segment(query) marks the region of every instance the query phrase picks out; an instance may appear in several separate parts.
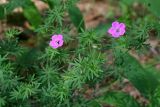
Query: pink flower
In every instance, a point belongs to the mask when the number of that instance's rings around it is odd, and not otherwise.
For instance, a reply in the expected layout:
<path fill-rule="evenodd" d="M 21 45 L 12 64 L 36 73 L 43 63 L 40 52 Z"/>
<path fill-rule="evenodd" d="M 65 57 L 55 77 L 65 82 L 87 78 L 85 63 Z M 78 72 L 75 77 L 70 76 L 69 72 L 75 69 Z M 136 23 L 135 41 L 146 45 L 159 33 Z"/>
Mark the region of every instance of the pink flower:
<path fill-rule="evenodd" d="M 51 47 L 56 49 L 57 48 L 61 47 L 62 46 L 64 41 L 63 42 L 63 37 L 60 33 L 59 35 L 53 35 L 51 38 L 51 40 L 49 44 Z"/>
<path fill-rule="evenodd" d="M 112 27 L 108 30 L 108 33 L 112 35 L 112 37 L 118 38 L 119 37 L 123 35 L 124 35 L 124 34 L 126 31 L 125 27 L 126 29 L 126 27 L 124 23 L 120 23 L 116 21 L 112 23 Z"/>

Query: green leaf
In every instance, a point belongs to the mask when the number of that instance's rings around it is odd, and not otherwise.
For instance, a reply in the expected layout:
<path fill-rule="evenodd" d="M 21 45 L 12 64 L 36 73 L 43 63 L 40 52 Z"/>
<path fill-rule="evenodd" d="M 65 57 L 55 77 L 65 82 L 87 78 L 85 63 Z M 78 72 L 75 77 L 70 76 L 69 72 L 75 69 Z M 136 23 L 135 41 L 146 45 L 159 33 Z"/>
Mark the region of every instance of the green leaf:
<path fill-rule="evenodd" d="M 79 32 L 83 32 L 81 31 L 85 30 L 85 25 L 82 13 L 81 12 L 78 7 L 77 7 L 73 5 L 71 6 L 69 6 L 68 13 L 69 11 L 69 15 L 71 19 L 71 20 L 75 26 L 78 30 Z"/>
<path fill-rule="evenodd" d="M 128 5 L 130 5 L 137 0 L 121 0 L 122 2 Z"/>
<path fill-rule="evenodd" d="M 37 62 L 37 60 L 38 52 L 36 48 L 32 48 L 34 49 L 28 49 L 24 50 L 24 51 L 21 55 L 17 56 L 17 63 L 16 61 L 18 68 L 19 66 L 19 70 L 20 68 L 24 69 L 28 69 L 33 67 L 35 62 L 36 64 Z"/>
<path fill-rule="evenodd" d="M 139 2 L 146 5 L 151 12 L 158 17 L 160 17 L 159 11 L 160 1 L 160 0 L 153 0 L 155 1 L 151 0 L 121 0 L 122 2 L 128 5 L 130 5 L 134 3 L 135 1 L 138 2 Z"/>
<path fill-rule="evenodd" d="M 0 97 L 0 107 L 4 107 L 6 104 L 5 98 Z"/>
<path fill-rule="evenodd" d="M 23 100 L 28 99 L 28 98 L 36 93 L 37 93 L 38 89 L 38 87 L 36 85 L 32 84 L 21 84 L 20 86 L 17 86 L 17 89 L 12 90 L 14 91 L 11 91 L 10 95 L 11 93 L 11 99 L 15 99 L 13 100 L 17 99 L 16 100 L 20 99 Z"/>
<path fill-rule="evenodd" d="M 158 107 L 160 104 L 160 87 L 158 87 L 155 92 L 151 97 L 150 102 L 148 106 L 149 107 Z"/>
<path fill-rule="evenodd" d="M 35 30 L 36 27 L 37 29 L 40 24 L 41 24 L 42 20 L 39 12 L 35 6 L 34 3 L 29 0 L 27 0 L 27 4 L 25 5 L 23 5 L 23 9 L 24 15 L 31 24 Z"/>
<path fill-rule="evenodd" d="M 148 7 L 148 8 L 152 13 L 158 17 L 160 17 L 159 9 L 160 7 L 160 0 L 153 0 L 155 1 L 151 0 L 143 0 Z"/>
<path fill-rule="evenodd" d="M 111 25 L 111 23 L 107 23 L 109 24 L 102 24 L 96 27 L 95 30 L 96 34 L 102 36 L 107 34 L 107 31 Z"/>
<path fill-rule="evenodd" d="M 16 39 L 3 39 L 5 40 L 0 40 L 0 51 L 1 49 L 0 54 L 3 55 L 7 55 L 5 54 L 12 55 L 20 55 L 23 51 L 22 47 L 18 45 L 18 40 Z"/>
<path fill-rule="evenodd" d="M 7 29 L 7 32 L 6 30 L 5 34 L 8 39 L 13 38 L 15 35 L 19 35 L 21 32 L 16 29 L 12 28 L 14 29 Z"/>
<path fill-rule="evenodd" d="M 6 5 L 5 3 L 5 7 L 7 14 L 10 14 L 15 8 L 24 6 L 25 4 L 26 6 L 27 0 L 22 0 L 21 2 L 18 0 L 10 0 Z"/>
<path fill-rule="evenodd" d="M 133 57 L 130 54 L 126 53 L 124 54 L 123 55 L 123 62 L 122 69 L 124 69 L 124 73 L 125 77 L 129 79 L 132 84 L 141 92 L 141 94 L 147 98 L 150 98 L 154 93 L 156 89 L 159 85 L 160 84 L 158 80 L 158 77 L 157 79 L 153 72 L 148 71 L 148 70 L 143 68 L 139 62 Z"/>
<path fill-rule="evenodd" d="M 101 106 L 97 101 L 94 100 L 90 101 L 87 105 L 87 107 L 101 107 Z"/>
<path fill-rule="evenodd" d="M 4 5 L 0 5 L 0 20 L 4 18 L 5 16 L 5 10 L 3 6 Z"/>
<path fill-rule="evenodd" d="M 18 7 L 23 7 L 21 6 L 26 5 L 26 1 L 28 0 L 22 0 L 20 3 L 19 0 L 9 0 L 11 1 L 7 1 L 9 2 L 5 4 L 1 4 L 0 7 L 0 19 L 3 19 L 5 16 L 6 15 L 10 14 L 14 9 Z"/>
<path fill-rule="evenodd" d="M 47 3 L 52 10 L 54 6 L 56 6 L 60 5 L 61 1 L 59 0 L 42 0 Z"/>
<path fill-rule="evenodd" d="M 108 92 L 106 93 L 102 96 L 97 99 L 97 103 L 98 102 L 102 104 L 107 104 L 117 107 L 124 107 L 125 104 L 125 107 L 140 107 L 140 104 L 138 103 L 137 102 L 133 97 L 125 93 L 117 91 L 118 92 L 114 91 L 116 92 Z"/>

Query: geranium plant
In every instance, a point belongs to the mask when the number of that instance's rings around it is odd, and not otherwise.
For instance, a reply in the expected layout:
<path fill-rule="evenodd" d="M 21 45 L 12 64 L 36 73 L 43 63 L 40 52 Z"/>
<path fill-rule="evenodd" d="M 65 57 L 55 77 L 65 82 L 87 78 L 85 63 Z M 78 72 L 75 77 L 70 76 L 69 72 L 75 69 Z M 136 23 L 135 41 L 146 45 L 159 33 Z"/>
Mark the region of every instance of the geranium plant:
<path fill-rule="evenodd" d="M 39 11 L 32 0 L 9 0 L 5 3 L 0 5 L 0 17 L 1 21 L 8 23 L 11 21 L 14 28 L 7 29 L 3 32 L 3 36 L 0 40 L 0 107 L 109 107 L 160 107 L 160 73 L 155 67 L 147 63 L 143 63 L 134 56 L 133 52 L 140 54 L 140 55 L 149 53 L 151 46 L 148 41 L 153 37 L 159 40 L 160 29 L 159 16 L 160 0 L 130 0 L 108 1 L 109 4 L 114 6 L 119 9 L 121 13 L 119 17 L 112 17 L 116 15 L 112 11 L 112 15 L 107 17 L 105 23 L 101 24 L 95 28 L 90 29 L 85 27 L 85 23 L 83 15 L 77 6 L 78 0 L 39 0 L 49 6 L 43 11 Z M 131 94 L 123 91 L 124 86 L 124 80 L 127 80 L 138 93 L 145 102 L 138 100 Z M 18 18 L 20 17 L 12 11 L 20 7 L 22 10 L 20 14 L 21 18 L 16 21 L 11 16 Z M 141 6 L 142 11 L 136 11 L 133 7 L 138 4 Z M 159 55 L 155 56 L 154 65 L 159 63 Z M 26 27 L 20 22 L 24 23 L 27 22 Z M 115 88 L 115 86 L 121 87 L 119 89 Z M 19 29 L 19 26 L 24 29 Z"/>

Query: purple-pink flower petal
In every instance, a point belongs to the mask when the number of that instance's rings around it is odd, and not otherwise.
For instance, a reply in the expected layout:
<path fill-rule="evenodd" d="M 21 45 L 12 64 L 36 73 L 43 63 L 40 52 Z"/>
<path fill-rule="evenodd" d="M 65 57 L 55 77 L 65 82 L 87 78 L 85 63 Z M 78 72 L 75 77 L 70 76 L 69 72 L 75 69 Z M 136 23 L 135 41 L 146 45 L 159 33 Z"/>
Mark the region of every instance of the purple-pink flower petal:
<path fill-rule="evenodd" d="M 120 23 L 119 26 L 120 29 L 125 29 L 125 24 L 124 23 Z"/>
<path fill-rule="evenodd" d="M 119 35 L 124 35 L 126 31 L 124 30 L 126 29 L 121 29 L 119 33 Z"/>
<path fill-rule="evenodd" d="M 119 37 L 120 37 L 119 31 L 118 33 L 116 32 L 115 31 L 112 35 L 112 37 L 118 38 Z"/>
<path fill-rule="evenodd" d="M 108 31 L 108 33 L 113 34 L 115 31 L 113 27 L 111 27 Z"/>
<path fill-rule="evenodd" d="M 50 41 L 49 45 L 53 48 L 56 48 L 54 49 L 58 48 L 58 46 L 54 41 Z"/>
<path fill-rule="evenodd" d="M 117 28 L 119 27 L 119 22 L 116 21 L 112 23 L 112 27 Z"/>
<path fill-rule="evenodd" d="M 58 37 L 57 38 L 62 40 L 63 38 L 64 37 L 60 34 L 56 36 Z"/>
<path fill-rule="evenodd" d="M 54 35 L 50 38 L 53 40 L 57 38 L 57 35 Z"/>
<path fill-rule="evenodd" d="M 51 38 L 51 40 L 49 44 L 51 47 L 56 49 L 57 48 L 62 46 L 64 41 L 63 42 L 63 37 L 60 33 L 59 35 L 53 35 Z"/>
<path fill-rule="evenodd" d="M 123 35 L 124 35 L 125 31 L 126 33 L 125 27 L 126 27 L 124 23 L 120 23 L 116 21 L 112 23 L 112 27 L 110 29 L 109 27 L 108 33 L 112 35 L 112 37 L 118 38 L 119 37 Z"/>

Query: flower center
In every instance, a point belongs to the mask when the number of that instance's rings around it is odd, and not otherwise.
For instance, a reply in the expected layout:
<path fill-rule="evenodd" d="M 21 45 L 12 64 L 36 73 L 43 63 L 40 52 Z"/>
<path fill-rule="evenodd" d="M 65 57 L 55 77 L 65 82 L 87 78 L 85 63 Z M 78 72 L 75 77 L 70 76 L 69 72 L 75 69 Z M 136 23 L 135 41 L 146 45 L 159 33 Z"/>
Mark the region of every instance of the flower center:
<path fill-rule="evenodd" d="M 119 33 L 121 31 L 118 29 L 116 29 L 116 33 Z"/>
<path fill-rule="evenodd" d="M 57 44 L 60 44 L 60 41 L 56 41 Z"/>

